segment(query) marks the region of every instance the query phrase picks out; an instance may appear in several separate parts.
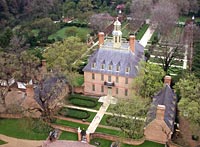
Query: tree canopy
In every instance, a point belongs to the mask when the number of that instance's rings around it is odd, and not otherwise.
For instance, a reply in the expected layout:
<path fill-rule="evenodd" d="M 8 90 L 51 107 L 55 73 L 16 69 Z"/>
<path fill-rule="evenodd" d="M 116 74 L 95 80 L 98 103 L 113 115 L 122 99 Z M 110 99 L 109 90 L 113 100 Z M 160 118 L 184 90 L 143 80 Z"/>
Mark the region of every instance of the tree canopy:
<path fill-rule="evenodd" d="M 183 78 L 180 79 L 175 85 L 175 89 L 177 93 L 180 97 L 180 102 L 179 100 L 178 106 L 181 115 L 189 119 L 192 123 L 193 124 L 198 125 L 200 128 L 200 80 L 197 78 L 192 74 L 193 75 L 187 75 Z"/>
<path fill-rule="evenodd" d="M 159 65 L 151 64 L 147 62 L 148 63 L 141 63 L 139 68 L 140 70 L 137 77 L 135 78 L 134 78 L 132 86 L 133 91 L 135 94 L 139 94 L 140 96 L 145 98 L 152 97 L 159 89 L 163 87 L 163 82 L 162 80 L 165 74 L 163 70 Z"/>

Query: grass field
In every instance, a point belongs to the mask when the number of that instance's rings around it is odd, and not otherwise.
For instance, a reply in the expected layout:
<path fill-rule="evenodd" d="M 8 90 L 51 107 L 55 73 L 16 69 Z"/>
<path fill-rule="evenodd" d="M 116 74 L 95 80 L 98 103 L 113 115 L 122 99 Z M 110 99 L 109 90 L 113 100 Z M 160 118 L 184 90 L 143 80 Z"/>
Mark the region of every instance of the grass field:
<path fill-rule="evenodd" d="M 1 140 L 0 141 L 0 145 L 6 144 L 7 143 Z"/>
<path fill-rule="evenodd" d="M 30 126 L 29 127 L 30 122 L 26 119 L 0 119 L 0 133 L 8 136 L 22 139 L 40 140 L 43 140 L 47 138 L 48 134 L 49 133 L 38 133 L 34 132 Z"/>
<path fill-rule="evenodd" d="M 59 140 L 72 140 L 77 141 L 78 139 L 77 133 L 66 132 L 62 132 L 59 138 Z"/>
<path fill-rule="evenodd" d="M 77 27 L 71 26 L 73 27 L 66 26 L 68 27 L 65 27 L 59 30 L 55 33 L 49 36 L 48 39 L 53 39 L 58 40 L 58 38 L 64 39 L 65 38 L 72 36 L 76 36 L 80 38 L 82 39 L 80 40 L 83 40 L 87 38 L 87 34 L 90 34 L 91 32 L 92 31 L 88 28 Z"/>
<path fill-rule="evenodd" d="M 142 40 L 141 39 L 148 28 L 150 26 L 147 24 L 145 24 L 141 27 L 143 28 L 140 28 L 136 35 L 136 39 L 138 40 Z"/>

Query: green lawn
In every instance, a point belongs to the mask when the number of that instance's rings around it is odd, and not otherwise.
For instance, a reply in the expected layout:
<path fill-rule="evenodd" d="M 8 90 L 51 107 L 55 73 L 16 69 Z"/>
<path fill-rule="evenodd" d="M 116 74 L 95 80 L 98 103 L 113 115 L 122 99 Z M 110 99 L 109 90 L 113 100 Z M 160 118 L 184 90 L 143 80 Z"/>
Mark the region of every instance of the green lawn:
<path fill-rule="evenodd" d="M 142 40 L 141 39 L 148 28 L 150 26 L 148 24 L 144 24 L 139 30 L 136 35 L 136 39 L 138 40 Z"/>
<path fill-rule="evenodd" d="M 26 119 L 0 119 L 0 134 L 2 134 L 13 137 L 17 138 L 26 139 L 39 140 L 43 140 L 47 138 L 48 134 L 49 133 L 41 133 L 34 132 L 30 126 L 30 121 Z"/>
<path fill-rule="evenodd" d="M 73 127 L 71 128 L 76 128 L 80 127 L 82 129 L 87 129 L 88 127 L 88 125 L 77 123 L 65 120 L 63 120 L 57 119 L 55 123 L 56 124 L 66 126 Z"/>
<path fill-rule="evenodd" d="M 77 133 L 75 133 L 67 132 L 63 131 L 60 136 L 59 139 L 60 140 L 72 140 L 77 141 L 78 139 Z"/>
<path fill-rule="evenodd" d="M 0 140 L 0 145 L 6 144 L 7 142 Z"/>
<path fill-rule="evenodd" d="M 70 27 L 68 26 L 66 27 L 65 27 L 59 30 L 55 33 L 49 36 L 48 39 L 53 39 L 57 40 L 59 38 L 63 39 L 71 36 L 76 36 L 80 38 L 82 39 L 80 40 L 85 40 L 87 38 L 87 34 L 90 34 L 91 32 L 92 31 L 88 28 L 78 27 L 70 26 Z"/>
<path fill-rule="evenodd" d="M 188 17 L 190 16 L 180 16 L 179 18 L 179 22 L 185 22 L 187 20 L 191 20 L 192 18 L 192 16 Z M 195 17 L 195 21 L 198 22 L 200 22 L 200 17 Z"/>
<path fill-rule="evenodd" d="M 67 126 L 74 128 L 76 128 L 80 127 L 81 129 L 85 128 L 83 129 L 87 129 L 89 125 L 77 123 L 69 121 L 63 120 L 61 120 L 57 119 L 55 123 L 56 124 L 60 125 Z M 102 128 L 98 127 L 96 130 L 96 132 L 97 132 L 113 135 L 120 135 L 120 131 L 110 129 Z"/>
<path fill-rule="evenodd" d="M 148 141 L 145 141 L 143 144 L 139 145 L 135 145 L 121 144 L 121 146 L 119 147 L 164 147 L 164 145 L 162 144 L 160 144 Z M 95 145 L 95 142 L 99 142 L 101 144 L 97 147 L 110 147 L 110 146 L 112 143 L 113 142 L 108 140 L 97 138 L 91 140 L 91 144 Z"/>

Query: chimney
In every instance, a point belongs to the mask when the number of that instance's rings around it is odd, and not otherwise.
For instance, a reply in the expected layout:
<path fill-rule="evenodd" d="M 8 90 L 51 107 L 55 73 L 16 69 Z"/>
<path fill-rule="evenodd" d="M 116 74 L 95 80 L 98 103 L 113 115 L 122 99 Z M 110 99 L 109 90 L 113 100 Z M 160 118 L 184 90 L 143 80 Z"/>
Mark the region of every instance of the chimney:
<path fill-rule="evenodd" d="M 135 48 L 135 36 L 134 35 L 130 35 L 129 40 L 130 49 L 134 54 Z"/>
<path fill-rule="evenodd" d="M 31 100 L 34 96 L 34 92 L 33 85 L 27 84 L 26 87 L 26 94 L 27 98 L 31 98 Z"/>
<path fill-rule="evenodd" d="M 165 110 L 165 105 L 159 105 L 157 106 L 156 119 L 159 120 L 164 120 Z"/>
<path fill-rule="evenodd" d="M 99 40 L 99 47 L 104 44 L 104 33 L 103 32 L 99 32 L 98 34 Z"/>
<path fill-rule="evenodd" d="M 171 83 L 171 76 L 165 76 L 164 80 L 164 84 L 167 85 L 169 85 L 170 87 Z"/>
<path fill-rule="evenodd" d="M 47 73 L 46 60 L 44 58 L 42 61 L 42 74 Z"/>

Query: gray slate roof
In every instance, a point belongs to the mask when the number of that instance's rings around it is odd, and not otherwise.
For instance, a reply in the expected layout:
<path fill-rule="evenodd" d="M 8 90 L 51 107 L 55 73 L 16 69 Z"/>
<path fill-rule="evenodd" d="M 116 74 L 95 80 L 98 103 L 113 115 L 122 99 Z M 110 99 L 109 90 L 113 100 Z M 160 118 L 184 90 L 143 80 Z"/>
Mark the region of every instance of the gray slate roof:
<path fill-rule="evenodd" d="M 144 47 L 136 41 L 135 42 L 135 52 L 133 53 L 128 49 L 129 47 L 129 43 L 127 42 L 123 42 L 121 48 L 119 49 L 113 49 L 113 45 L 112 41 L 108 41 L 108 39 L 101 47 L 101 48 L 97 50 L 93 53 L 89 59 L 89 60 L 88 64 L 84 67 L 83 71 L 93 72 L 95 73 L 110 74 L 115 75 L 128 77 L 132 78 L 136 76 L 137 74 L 137 68 L 139 61 L 143 60 L 144 51 Z M 130 72 L 128 73 L 124 72 L 126 71 L 126 67 L 130 67 Z M 119 72 L 116 71 L 117 65 L 120 65 L 120 69 Z M 112 66 L 112 70 L 108 70 L 108 67 L 110 63 Z M 96 67 L 94 68 L 92 68 L 92 64 L 95 62 L 96 63 Z M 105 64 L 105 69 L 101 69 L 101 65 L 104 64 Z"/>
<path fill-rule="evenodd" d="M 147 125 L 156 118 L 156 115 L 157 105 L 165 105 L 165 111 L 164 120 L 167 125 L 171 130 L 173 133 L 174 127 L 174 123 L 176 115 L 176 110 L 177 98 L 174 92 L 170 87 L 169 85 L 165 85 L 163 89 L 162 89 L 153 97 L 153 101 L 150 109 L 147 116 Z"/>

